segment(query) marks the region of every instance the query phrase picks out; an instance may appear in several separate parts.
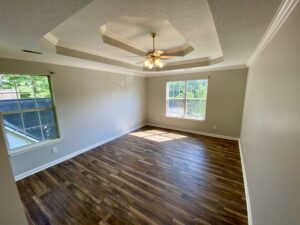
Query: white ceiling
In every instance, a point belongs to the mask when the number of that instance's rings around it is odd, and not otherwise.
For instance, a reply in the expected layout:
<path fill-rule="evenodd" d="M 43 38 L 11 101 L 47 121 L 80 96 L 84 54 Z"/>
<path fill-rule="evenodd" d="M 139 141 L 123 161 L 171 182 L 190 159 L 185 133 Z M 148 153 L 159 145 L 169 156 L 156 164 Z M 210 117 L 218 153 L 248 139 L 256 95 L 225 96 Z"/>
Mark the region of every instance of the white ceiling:
<path fill-rule="evenodd" d="M 86 0 L 53 0 L 49 1 L 29 0 L 24 1 L 20 0 L 10 1 L 0 0 L 0 57 L 17 58 L 86 67 L 102 70 L 109 69 L 121 72 L 136 73 L 132 70 L 97 62 L 89 62 L 85 60 L 55 54 L 51 48 L 45 48 L 41 41 L 44 35 L 50 32 L 58 39 L 58 43 L 62 45 L 68 45 L 82 49 L 90 50 L 102 56 L 134 64 L 137 60 L 133 58 L 125 57 L 131 53 L 103 43 L 99 27 L 122 16 L 137 17 L 144 17 L 169 21 L 172 26 L 193 46 L 194 50 L 184 58 L 191 59 L 206 57 L 211 57 L 223 55 L 225 61 L 202 68 L 183 69 L 175 71 L 152 72 L 156 74 L 164 74 L 180 72 L 191 72 L 210 69 L 229 67 L 236 67 L 245 65 L 265 32 L 282 0 L 243 0 L 239 1 L 233 0 L 222 1 L 218 0 L 195 0 L 151 0 L 96 0 L 92 1 Z M 43 51 L 42 55 L 30 55 L 19 51 L 25 49 Z M 164 41 L 171 37 L 166 33 L 159 43 L 159 35 L 157 40 L 159 47 L 164 48 Z M 146 42 L 147 33 L 145 29 L 142 44 Z M 150 72 L 138 72 L 142 74 L 148 75 Z"/>
<path fill-rule="evenodd" d="M 93 0 L 51 0 L 47 1 L 33 0 L 0 0 L 0 49 L 13 50 L 26 49 L 39 50 L 38 41 L 46 34 L 55 27 L 92 1 Z"/>
<path fill-rule="evenodd" d="M 125 57 L 132 54 L 111 46 L 104 43 L 99 32 L 100 26 L 107 25 L 113 33 L 122 35 L 121 37 L 144 47 L 148 49 L 152 48 L 151 32 L 157 32 L 157 47 L 160 49 L 166 49 L 176 47 L 178 42 L 184 42 L 186 39 L 195 50 L 180 60 L 192 59 L 208 57 L 212 58 L 221 57 L 222 53 L 212 16 L 206 0 L 178 0 L 166 1 L 132 0 L 128 1 L 120 0 L 98 0 L 91 3 L 51 31 L 51 34 L 58 39 L 58 45 L 75 47 L 76 46 L 96 51 L 101 55 L 127 62 L 136 63 L 142 59 L 131 58 Z M 159 24 L 159 22 L 171 23 L 171 27 L 163 24 Z M 126 20 L 120 20 L 120 17 L 129 15 Z M 177 36 L 182 35 L 182 37 Z"/>

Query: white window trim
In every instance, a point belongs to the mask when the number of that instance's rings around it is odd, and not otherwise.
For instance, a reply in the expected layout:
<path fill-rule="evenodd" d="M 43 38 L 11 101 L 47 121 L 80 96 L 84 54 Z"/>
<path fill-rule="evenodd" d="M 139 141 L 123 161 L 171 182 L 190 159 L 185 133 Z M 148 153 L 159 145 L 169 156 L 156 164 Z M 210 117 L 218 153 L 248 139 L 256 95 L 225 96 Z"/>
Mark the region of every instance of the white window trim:
<path fill-rule="evenodd" d="M 165 92 L 166 90 L 165 107 L 165 117 L 175 119 L 180 119 L 196 121 L 202 121 L 202 122 L 206 121 L 206 117 L 207 101 L 207 97 L 206 99 L 205 116 L 204 118 L 199 118 L 201 119 L 187 117 L 185 116 L 186 114 L 186 109 L 187 109 L 186 105 L 187 99 L 186 97 L 187 91 L 186 92 L 187 87 L 187 83 L 188 81 L 197 80 L 201 81 L 202 80 L 208 80 L 208 78 L 201 78 L 203 79 L 198 79 L 180 80 L 172 80 L 166 81 Z M 185 94 L 183 99 L 181 100 L 184 100 L 184 112 L 183 116 L 178 116 L 168 115 L 168 99 L 169 101 L 168 94 L 168 82 L 185 82 Z M 207 93 L 208 91 L 208 86 L 207 88 Z"/>
<path fill-rule="evenodd" d="M 49 145 L 58 143 L 62 141 L 64 139 L 62 138 L 58 138 L 56 139 L 40 142 L 35 144 L 29 145 L 22 147 L 11 150 L 8 151 L 8 154 L 10 157 L 18 155 L 22 153 L 31 151 L 45 147 Z"/>

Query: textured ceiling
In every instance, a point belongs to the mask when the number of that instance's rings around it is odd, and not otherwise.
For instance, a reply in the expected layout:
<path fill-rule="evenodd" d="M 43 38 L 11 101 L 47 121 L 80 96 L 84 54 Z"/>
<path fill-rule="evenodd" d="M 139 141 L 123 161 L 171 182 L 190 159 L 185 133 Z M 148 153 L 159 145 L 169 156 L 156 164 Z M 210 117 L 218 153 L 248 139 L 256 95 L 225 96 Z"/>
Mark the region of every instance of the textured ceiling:
<path fill-rule="evenodd" d="M 92 1 L 90 0 L 51 0 L 47 1 L 35 0 L 0 0 L 0 49 L 24 49 L 39 50 L 37 43 L 43 36 L 62 22 L 86 5 Z"/>
<path fill-rule="evenodd" d="M 211 13 L 206 0 L 172 0 L 172 4 L 168 1 L 161 1 L 135 0 L 126 1 L 122 0 L 99 0 L 93 2 L 83 9 L 58 26 L 50 32 L 58 41 L 57 45 L 74 49 L 84 49 L 88 52 L 93 52 L 101 56 L 134 64 L 142 60 L 144 58 L 126 57 L 133 55 L 116 47 L 108 45 L 102 41 L 99 31 L 100 27 L 107 26 L 115 34 L 119 35 L 120 37 L 147 49 L 152 48 L 151 32 L 156 32 L 157 36 L 156 41 L 158 49 L 168 49 L 178 47 L 188 42 L 194 50 L 184 57 L 168 60 L 169 61 L 182 61 L 200 59 L 213 59 L 222 57 L 222 52 Z M 131 15 L 126 17 L 124 20 L 124 15 Z"/>
<path fill-rule="evenodd" d="M 214 65 L 205 66 L 211 68 L 245 65 L 250 56 L 260 41 L 282 0 L 243 0 L 239 1 L 233 0 L 187 0 L 151 0 L 96 0 L 92 1 L 86 0 L 53 0 L 49 1 L 29 0 L 14 0 L 10 1 L 0 0 L 0 57 L 6 57 L 40 61 L 84 67 L 90 67 L 94 69 L 104 69 L 108 68 L 116 70 L 129 72 L 132 70 L 93 61 L 58 55 L 50 48 L 45 48 L 41 41 L 44 35 L 50 32 L 60 37 L 59 43 L 90 50 L 99 55 L 128 63 L 134 64 L 135 60 L 125 56 L 132 54 L 103 43 L 100 30 L 100 26 L 122 16 L 139 17 L 146 17 L 156 19 L 168 20 L 176 29 L 196 50 L 187 55 L 192 59 L 223 54 L 224 61 Z M 36 56 L 20 52 L 21 48 L 41 51 L 45 54 Z M 178 72 L 194 72 L 197 68 L 176 70 Z M 92 32 L 88 27 L 97 27 Z M 169 72 L 157 72 L 157 74 L 164 74 Z M 147 74 L 145 71 L 140 74 Z"/>
<path fill-rule="evenodd" d="M 246 64 L 246 63 L 266 31 L 282 0 L 209 0 L 209 5 L 211 9 L 222 48 L 224 57 L 224 62 L 221 64 L 228 65 L 237 65 Z"/>

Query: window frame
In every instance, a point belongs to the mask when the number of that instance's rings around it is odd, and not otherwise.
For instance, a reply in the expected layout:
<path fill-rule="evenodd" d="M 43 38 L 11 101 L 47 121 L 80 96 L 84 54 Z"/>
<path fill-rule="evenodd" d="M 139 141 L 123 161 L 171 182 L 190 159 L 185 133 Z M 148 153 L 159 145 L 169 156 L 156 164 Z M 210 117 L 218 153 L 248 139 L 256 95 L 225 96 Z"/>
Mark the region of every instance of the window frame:
<path fill-rule="evenodd" d="M 208 95 L 209 77 L 207 78 L 196 79 L 180 80 L 167 80 L 165 84 L 165 97 L 166 95 L 165 102 L 165 116 L 169 118 L 178 119 L 190 120 L 201 121 L 206 121 L 206 116 L 207 103 Z M 194 80 L 198 81 L 207 80 L 207 92 L 205 110 L 205 117 L 197 119 L 198 118 L 191 118 L 186 116 L 187 104 L 187 83 L 189 81 L 196 81 Z M 169 91 L 168 90 L 168 83 L 171 82 L 184 82 L 185 84 L 185 91 L 183 101 L 184 99 L 184 112 L 183 116 L 177 116 L 169 115 L 168 112 L 168 100 L 170 99 L 168 95 Z"/>
<path fill-rule="evenodd" d="M 0 125 L 3 132 L 5 143 L 8 153 L 9 156 L 17 155 L 18 154 L 24 152 L 30 151 L 53 143 L 60 142 L 62 139 L 60 132 L 59 123 L 58 123 L 55 99 L 53 93 L 52 78 L 53 74 L 32 74 L 12 73 L 6 73 L 10 75 L 33 76 L 42 76 L 47 77 L 49 88 L 50 95 L 52 102 L 52 106 L 48 107 L 42 107 L 35 109 L 20 109 L 11 111 L 1 112 L 0 113 Z M 52 110 L 54 118 L 54 120 L 56 128 L 57 137 L 53 139 L 47 140 L 23 146 L 12 149 L 10 149 L 4 123 L 3 118 L 4 115 L 8 115 L 18 113 L 35 112 L 42 111 L 44 110 Z"/>

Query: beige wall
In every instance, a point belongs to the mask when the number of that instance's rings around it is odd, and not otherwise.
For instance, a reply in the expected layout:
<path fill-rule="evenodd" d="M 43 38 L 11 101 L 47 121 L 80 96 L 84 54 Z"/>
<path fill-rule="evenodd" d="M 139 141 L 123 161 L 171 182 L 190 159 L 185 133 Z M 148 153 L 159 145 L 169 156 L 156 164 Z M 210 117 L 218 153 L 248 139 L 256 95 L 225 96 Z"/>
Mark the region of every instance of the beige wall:
<path fill-rule="evenodd" d="M 52 83 L 57 110 L 58 120 L 62 141 L 55 144 L 40 147 L 30 151 L 17 155 L 11 157 L 12 168 L 15 175 L 19 175 L 30 170 L 60 158 L 77 151 L 99 143 L 105 140 L 119 135 L 145 123 L 145 78 L 131 76 L 99 71 L 47 64 L 22 61 L 5 59 L 0 59 L 0 72 L 48 74 L 50 70 L 56 73 L 52 77 Z M 55 145 L 58 150 L 56 154 L 52 153 L 52 149 Z"/>
<path fill-rule="evenodd" d="M 0 131 L 0 225 L 24 225 L 28 224 L 23 209 L 14 180 L 7 153 L 4 142 L 4 137 L 1 128 Z"/>
<path fill-rule="evenodd" d="M 208 72 L 193 74 L 177 75 L 171 76 L 151 77 L 147 78 L 147 122 L 154 124 L 202 132 L 206 132 L 233 137 L 240 137 L 240 131 L 242 114 L 247 73 L 247 69 L 235 69 L 237 70 L 232 70 Z M 165 116 L 166 104 L 166 81 L 175 80 L 200 79 L 206 78 L 209 77 L 208 92 L 207 102 L 206 121 L 201 121 L 171 118 Z M 216 129 L 212 129 L 214 125 L 216 125 Z"/>
<path fill-rule="evenodd" d="M 300 219 L 300 106 L 300 13 L 300 5 L 299 3 L 283 26 L 263 52 L 250 67 L 248 77 L 247 88 L 243 120 L 241 140 L 250 197 L 253 220 L 253 225 L 300 225 Z"/>

